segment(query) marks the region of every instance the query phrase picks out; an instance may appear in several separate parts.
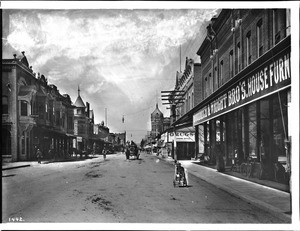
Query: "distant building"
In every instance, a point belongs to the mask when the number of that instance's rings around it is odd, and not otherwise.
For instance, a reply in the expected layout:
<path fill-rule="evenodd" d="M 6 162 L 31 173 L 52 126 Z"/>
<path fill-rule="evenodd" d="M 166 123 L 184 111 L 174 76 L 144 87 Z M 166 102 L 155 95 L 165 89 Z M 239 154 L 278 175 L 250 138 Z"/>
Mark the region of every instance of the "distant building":
<path fill-rule="evenodd" d="M 151 134 L 152 138 L 154 138 L 158 135 L 163 132 L 164 126 L 164 118 L 163 113 L 159 110 L 158 105 L 156 102 L 156 107 L 154 111 L 151 114 Z"/>
<path fill-rule="evenodd" d="M 74 109 L 74 133 L 76 137 L 76 140 L 75 147 L 79 150 L 83 151 L 87 149 L 88 135 L 88 130 L 89 118 L 86 113 L 86 106 L 83 101 L 80 95 L 80 90 L 78 86 L 78 96 L 74 104 L 75 108 Z"/>

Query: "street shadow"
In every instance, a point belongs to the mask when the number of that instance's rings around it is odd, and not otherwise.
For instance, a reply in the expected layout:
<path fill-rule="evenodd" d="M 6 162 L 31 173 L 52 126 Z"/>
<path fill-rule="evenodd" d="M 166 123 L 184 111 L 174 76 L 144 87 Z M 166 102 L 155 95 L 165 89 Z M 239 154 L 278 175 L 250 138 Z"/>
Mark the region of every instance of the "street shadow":
<path fill-rule="evenodd" d="M 81 158 L 79 157 L 74 157 L 76 156 L 64 159 L 56 159 L 46 160 L 42 160 L 42 163 L 45 164 L 55 163 L 66 162 L 75 162 L 86 161 L 84 160 L 99 158 L 99 156 L 82 157 Z"/>
<path fill-rule="evenodd" d="M 189 188 L 194 186 L 191 185 L 183 186 L 179 185 L 176 187 L 181 188 Z"/>
<path fill-rule="evenodd" d="M 8 175 L 4 175 L 1 177 L 11 177 L 15 176 L 15 174 L 12 174 Z"/>

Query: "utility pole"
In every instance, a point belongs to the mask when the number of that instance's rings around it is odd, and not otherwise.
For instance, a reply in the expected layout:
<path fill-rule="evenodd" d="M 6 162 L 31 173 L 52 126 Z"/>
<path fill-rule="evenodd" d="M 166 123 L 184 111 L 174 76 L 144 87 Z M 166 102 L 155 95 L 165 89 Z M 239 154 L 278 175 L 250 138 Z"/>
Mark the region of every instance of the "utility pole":
<path fill-rule="evenodd" d="M 178 90 L 175 90 L 171 91 L 161 91 L 162 95 L 161 94 L 162 100 L 163 101 L 169 101 L 165 103 L 162 104 L 165 105 L 171 105 L 169 106 L 171 107 L 166 109 L 171 109 L 171 115 L 173 118 L 172 122 L 173 124 L 174 139 L 173 143 L 174 155 L 173 159 L 177 160 L 177 150 L 176 131 L 176 127 L 174 124 L 176 120 L 176 108 L 180 106 L 183 103 L 184 91 Z"/>

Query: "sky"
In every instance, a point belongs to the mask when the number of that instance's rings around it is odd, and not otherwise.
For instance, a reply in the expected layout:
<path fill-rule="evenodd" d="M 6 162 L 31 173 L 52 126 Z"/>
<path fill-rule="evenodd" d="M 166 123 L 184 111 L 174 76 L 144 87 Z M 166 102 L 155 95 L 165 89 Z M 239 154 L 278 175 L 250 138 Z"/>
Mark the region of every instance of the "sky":
<path fill-rule="evenodd" d="M 75 102 L 78 94 L 78 85 L 80 89 L 80 94 L 84 102 L 90 102 L 90 108 L 94 111 L 95 123 L 107 122 L 110 132 L 118 133 L 126 131 L 128 139 L 140 142 L 151 129 L 150 115 L 154 110 L 157 102 L 159 109 L 163 112 L 165 117 L 170 115 L 166 105 L 162 105 L 161 96 L 161 91 L 174 89 L 176 72 L 184 69 L 185 57 L 193 58 L 195 62 L 199 62 L 199 58 L 196 53 L 206 36 L 206 27 L 212 17 L 218 14 L 219 9 L 85 9 L 31 9 L 27 7 L 27 9 L 4 9 L 2 17 L 3 29 L 2 40 L 3 58 L 12 58 L 15 52 L 19 56 L 23 50 L 34 72 L 42 74 L 47 78 L 49 84 L 55 84 L 61 94 L 69 94 L 73 103 Z M 121 122 L 124 115 L 124 123 Z"/>

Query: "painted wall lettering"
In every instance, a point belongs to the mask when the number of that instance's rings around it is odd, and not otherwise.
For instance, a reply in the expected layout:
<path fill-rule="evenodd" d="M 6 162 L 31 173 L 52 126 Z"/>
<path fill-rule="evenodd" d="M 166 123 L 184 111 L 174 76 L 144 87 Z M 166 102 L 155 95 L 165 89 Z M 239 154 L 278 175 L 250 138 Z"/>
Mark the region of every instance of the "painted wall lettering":
<path fill-rule="evenodd" d="M 211 117 L 221 113 L 227 110 L 237 106 L 245 103 L 260 96 L 260 95 L 272 92 L 283 86 L 290 84 L 291 73 L 290 64 L 290 53 L 271 61 L 267 65 L 260 69 L 259 69 L 249 76 L 244 78 L 232 87 L 228 89 L 226 93 L 217 98 L 199 110 L 193 117 L 193 122 L 194 126 L 197 125 Z"/>

